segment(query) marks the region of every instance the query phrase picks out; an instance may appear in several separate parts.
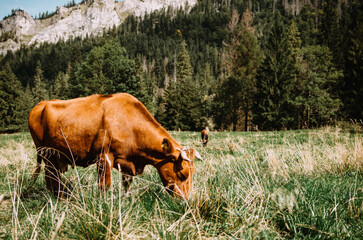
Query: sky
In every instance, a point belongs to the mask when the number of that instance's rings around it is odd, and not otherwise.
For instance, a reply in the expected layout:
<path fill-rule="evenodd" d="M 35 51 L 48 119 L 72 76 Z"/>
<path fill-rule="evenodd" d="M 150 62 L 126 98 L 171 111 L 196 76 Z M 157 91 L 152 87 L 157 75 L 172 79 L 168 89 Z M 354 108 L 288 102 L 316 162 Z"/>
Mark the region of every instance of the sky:
<path fill-rule="evenodd" d="M 40 12 L 41 13 L 48 11 L 50 13 L 56 11 L 57 6 L 63 6 L 68 3 L 72 1 L 70 0 L 0 0 L 0 20 L 1 20 L 6 16 L 10 15 L 12 9 L 17 9 L 19 8 L 24 10 L 34 17 L 36 16 L 38 17 Z M 81 2 L 81 0 L 75 0 L 76 4 L 77 3 Z"/>

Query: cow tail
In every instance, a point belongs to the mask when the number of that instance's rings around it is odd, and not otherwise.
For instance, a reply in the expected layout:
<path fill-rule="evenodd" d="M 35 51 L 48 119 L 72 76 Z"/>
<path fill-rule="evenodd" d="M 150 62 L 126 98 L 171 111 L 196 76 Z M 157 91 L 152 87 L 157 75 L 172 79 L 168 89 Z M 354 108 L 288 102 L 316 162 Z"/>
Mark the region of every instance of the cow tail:
<path fill-rule="evenodd" d="M 37 179 L 39 175 L 41 170 L 41 166 L 42 158 L 38 153 L 37 156 L 37 162 L 36 167 L 32 175 L 32 181 L 34 184 Z"/>

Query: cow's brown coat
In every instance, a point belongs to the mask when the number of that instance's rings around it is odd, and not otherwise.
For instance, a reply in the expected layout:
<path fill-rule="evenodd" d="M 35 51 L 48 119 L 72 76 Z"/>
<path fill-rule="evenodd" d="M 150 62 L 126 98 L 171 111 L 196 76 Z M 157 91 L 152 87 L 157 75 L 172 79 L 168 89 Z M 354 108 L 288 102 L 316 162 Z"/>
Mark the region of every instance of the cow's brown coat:
<path fill-rule="evenodd" d="M 35 180 L 39 173 L 41 160 L 45 161 L 45 176 L 48 189 L 57 193 L 61 188 L 60 174 L 67 170 L 68 165 L 74 165 L 86 167 L 97 162 L 99 181 L 100 188 L 108 190 L 111 184 L 111 173 L 113 168 L 120 169 L 123 174 L 123 184 L 126 191 L 134 176 L 142 173 L 146 165 L 151 164 L 156 168 L 164 185 L 176 195 L 187 197 L 190 191 L 191 177 L 194 172 L 194 163 L 183 159 L 179 150 L 183 149 L 152 116 L 141 102 L 129 94 L 121 93 L 110 95 L 95 95 L 69 100 L 61 100 L 43 101 L 33 108 L 29 115 L 29 126 L 31 134 L 38 151 L 38 165 L 34 174 Z M 192 161 L 195 156 L 195 149 L 187 149 L 187 155 Z M 42 154 L 47 151 L 53 154 Z"/>

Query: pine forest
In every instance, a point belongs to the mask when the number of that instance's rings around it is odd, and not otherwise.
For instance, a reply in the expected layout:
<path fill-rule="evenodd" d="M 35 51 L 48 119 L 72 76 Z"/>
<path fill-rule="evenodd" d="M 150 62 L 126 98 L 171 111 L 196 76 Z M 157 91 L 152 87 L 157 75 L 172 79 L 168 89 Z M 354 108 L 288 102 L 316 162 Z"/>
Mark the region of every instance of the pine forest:
<path fill-rule="evenodd" d="M 0 132 L 14 132 L 27 130 L 27 117 L 30 109 L 42 100 L 55 99 L 67 99 L 97 94 L 109 94 L 126 91 L 138 98 L 164 127 L 170 130 L 197 131 L 207 126 L 211 129 L 241 131 L 299 129 L 315 128 L 333 124 L 339 121 L 363 121 L 363 2 L 359 0 L 199 0 L 195 6 L 187 9 L 165 9 L 140 17 L 130 16 L 119 26 L 108 30 L 101 36 L 91 36 L 62 41 L 55 44 L 45 43 L 38 46 L 24 46 L 15 52 L 9 52 L 4 56 L 0 56 Z"/>

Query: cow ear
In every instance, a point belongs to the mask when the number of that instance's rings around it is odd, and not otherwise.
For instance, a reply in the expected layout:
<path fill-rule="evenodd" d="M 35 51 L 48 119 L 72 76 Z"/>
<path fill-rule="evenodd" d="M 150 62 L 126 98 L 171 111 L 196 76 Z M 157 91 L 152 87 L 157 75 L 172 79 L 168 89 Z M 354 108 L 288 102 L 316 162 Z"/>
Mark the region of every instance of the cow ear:
<path fill-rule="evenodd" d="M 170 140 L 166 138 L 164 138 L 162 142 L 162 147 L 163 151 L 166 155 L 170 155 L 174 150 L 173 146 Z"/>

